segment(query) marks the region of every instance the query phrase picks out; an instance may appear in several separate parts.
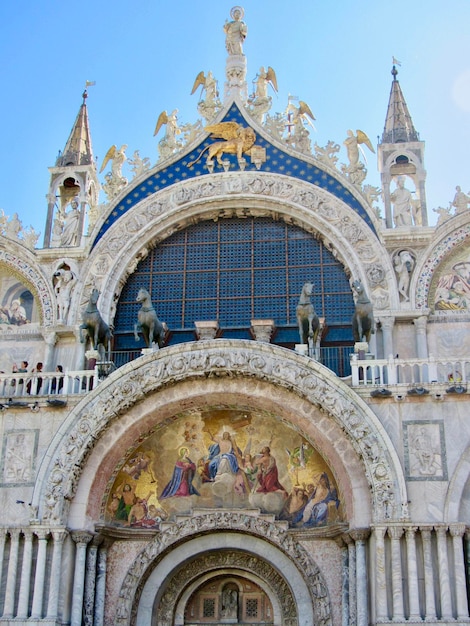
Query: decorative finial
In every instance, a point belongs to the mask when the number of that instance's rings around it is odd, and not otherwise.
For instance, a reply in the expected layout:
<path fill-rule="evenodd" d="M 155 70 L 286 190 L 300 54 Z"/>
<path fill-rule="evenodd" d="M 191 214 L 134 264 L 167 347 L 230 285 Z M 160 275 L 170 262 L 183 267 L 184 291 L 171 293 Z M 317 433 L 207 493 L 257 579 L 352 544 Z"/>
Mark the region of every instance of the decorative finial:
<path fill-rule="evenodd" d="M 401 62 L 397 60 L 393 55 L 392 57 L 392 61 L 393 67 L 391 73 L 395 80 L 398 73 L 398 71 L 396 68 L 397 64 L 399 66 L 401 66 Z"/>
<path fill-rule="evenodd" d="M 87 80 L 86 79 L 85 88 L 82 95 L 83 99 L 83 103 L 85 103 L 85 101 L 88 96 L 87 88 L 90 86 L 94 86 L 96 85 L 96 81 L 91 81 Z"/>

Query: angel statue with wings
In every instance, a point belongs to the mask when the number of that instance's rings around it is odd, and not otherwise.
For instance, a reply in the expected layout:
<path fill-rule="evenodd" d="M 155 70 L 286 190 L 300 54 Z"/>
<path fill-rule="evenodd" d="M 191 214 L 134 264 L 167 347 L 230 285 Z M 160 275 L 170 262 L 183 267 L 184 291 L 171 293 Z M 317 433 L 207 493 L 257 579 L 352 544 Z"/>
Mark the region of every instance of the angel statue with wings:
<path fill-rule="evenodd" d="M 221 107 L 221 103 L 219 99 L 219 94 L 217 82 L 210 70 L 206 76 L 203 71 L 200 71 L 196 77 L 191 93 L 192 96 L 200 86 L 201 88 L 201 98 L 198 104 L 198 110 L 207 122 L 213 119 Z M 202 100 L 202 94 L 205 90 L 205 98 Z"/>
<path fill-rule="evenodd" d="M 272 67 L 268 67 L 266 71 L 265 67 L 261 67 L 253 82 L 254 87 L 253 94 L 249 97 L 250 108 L 252 115 L 259 123 L 263 123 L 263 117 L 271 109 L 272 98 L 268 94 L 268 89 L 269 85 L 277 94 L 278 88 L 276 75 Z"/>
<path fill-rule="evenodd" d="M 365 178 L 367 173 L 364 165 L 360 160 L 360 151 L 367 163 L 366 156 L 361 144 L 366 145 L 374 154 L 375 151 L 370 140 L 364 131 L 356 130 L 356 136 L 352 130 L 347 130 L 347 137 L 344 141 L 343 144 L 346 148 L 349 163 L 348 167 L 343 165 L 342 170 L 348 177 L 353 184 L 361 185 Z"/>
<path fill-rule="evenodd" d="M 288 133 L 286 141 L 300 151 L 306 153 L 311 153 L 311 149 L 309 133 L 305 127 L 305 123 L 309 125 L 315 130 L 313 122 L 316 119 L 309 106 L 306 102 L 299 100 L 299 105 L 298 107 L 293 104 L 292 100 L 297 99 L 293 96 L 289 96 L 288 103 L 285 113 L 287 116 L 287 131 Z"/>
<path fill-rule="evenodd" d="M 111 146 L 104 157 L 102 165 L 100 169 L 101 174 L 111 160 L 111 172 L 108 172 L 105 176 L 105 183 L 103 184 L 103 188 L 108 197 L 108 200 L 110 200 L 118 195 L 123 188 L 127 185 L 128 181 L 122 174 L 122 167 L 127 159 L 125 152 L 128 146 L 124 144 L 118 149 L 116 145 Z"/>
<path fill-rule="evenodd" d="M 158 118 L 154 133 L 156 137 L 162 126 L 166 125 L 164 138 L 159 141 L 159 150 L 161 158 L 165 158 L 169 156 L 180 149 L 183 145 L 181 141 L 177 141 L 176 137 L 181 134 L 181 130 L 178 125 L 178 109 L 174 109 L 169 115 L 166 110 L 161 112 Z"/>

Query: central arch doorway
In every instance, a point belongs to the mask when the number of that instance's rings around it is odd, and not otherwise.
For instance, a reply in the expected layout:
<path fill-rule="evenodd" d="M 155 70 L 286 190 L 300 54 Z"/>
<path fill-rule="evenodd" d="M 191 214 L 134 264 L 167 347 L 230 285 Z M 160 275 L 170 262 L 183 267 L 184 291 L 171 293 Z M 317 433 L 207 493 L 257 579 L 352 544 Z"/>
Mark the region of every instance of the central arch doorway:
<path fill-rule="evenodd" d="M 191 588 L 196 587 L 191 593 L 184 608 L 184 626 L 211 626 L 225 624 L 238 624 L 242 625 L 261 624 L 265 626 L 274 626 L 274 615 L 272 603 L 268 596 L 254 576 L 248 576 L 242 572 L 227 570 L 216 575 L 203 576 L 201 581 L 197 581 Z"/>
<path fill-rule="evenodd" d="M 300 547 L 288 542 L 292 551 L 299 552 L 296 559 L 258 534 L 264 530 L 271 534 L 277 531 L 272 523 L 253 518 L 253 535 L 228 529 L 224 532 L 212 532 L 191 538 L 165 550 L 165 554 L 150 563 L 145 578 L 135 591 L 134 602 L 135 619 L 130 622 L 136 626 L 220 626 L 224 624 L 262 624 L 266 626 L 311 626 L 321 613 L 330 617 L 329 599 L 326 585 L 317 567 Z M 203 524 L 212 523 L 212 515 L 199 518 Z M 142 553 L 135 561 L 141 565 L 148 558 Z M 154 547 L 143 552 L 154 555 Z M 240 524 L 244 516 L 240 514 L 236 517 Z M 303 561 L 302 570 L 298 566 L 299 557 Z M 318 589 L 322 590 L 321 598 L 316 595 Z"/>

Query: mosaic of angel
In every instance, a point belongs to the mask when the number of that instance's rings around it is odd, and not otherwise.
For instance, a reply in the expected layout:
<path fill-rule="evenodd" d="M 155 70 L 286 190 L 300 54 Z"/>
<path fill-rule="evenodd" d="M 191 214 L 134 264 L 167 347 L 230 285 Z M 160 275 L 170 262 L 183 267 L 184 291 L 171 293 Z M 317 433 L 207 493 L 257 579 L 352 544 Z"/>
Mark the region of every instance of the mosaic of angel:
<path fill-rule="evenodd" d="M 108 496 L 103 506 L 103 514 L 107 523 L 137 528 L 157 528 L 162 521 L 174 519 L 177 514 L 190 514 L 194 508 L 255 508 L 289 522 L 292 528 L 314 528 L 343 521 L 341 501 L 332 471 L 312 445 L 297 433 L 273 417 L 262 414 L 225 409 L 186 414 L 168 426 L 157 429 L 120 463 L 109 486 Z"/>

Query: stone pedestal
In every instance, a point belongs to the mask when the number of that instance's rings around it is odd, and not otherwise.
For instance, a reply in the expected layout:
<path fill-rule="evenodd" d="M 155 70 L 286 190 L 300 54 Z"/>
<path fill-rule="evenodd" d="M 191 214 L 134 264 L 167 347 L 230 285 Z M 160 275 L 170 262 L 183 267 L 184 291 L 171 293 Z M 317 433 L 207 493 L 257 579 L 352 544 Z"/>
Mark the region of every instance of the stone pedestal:
<path fill-rule="evenodd" d="M 309 346 L 306 344 L 295 344 L 295 351 L 300 354 L 305 356 L 309 356 L 308 355 Z"/>
<path fill-rule="evenodd" d="M 356 342 L 354 345 L 354 351 L 358 356 L 359 360 L 364 360 L 369 351 L 369 344 L 366 342 Z"/>
<path fill-rule="evenodd" d="M 159 348 L 157 344 L 152 344 L 154 345 L 150 348 L 143 348 L 141 351 L 141 355 L 144 356 L 149 355 L 147 354 L 152 354 L 158 350 Z"/>
<path fill-rule="evenodd" d="M 219 330 L 219 324 L 217 320 L 211 321 L 196 321 L 194 322 L 196 329 L 196 335 L 198 340 L 208 340 L 216 338 L 217 334 Z"/>
<path fill-rule="evenodd" d="M 255 320 L 251 320 L 251 332 L 256 341 L 265 342 L 269 343 L 274 332 L 275 328 L 275 323 L 273 319 L 259 319 Z"/>

